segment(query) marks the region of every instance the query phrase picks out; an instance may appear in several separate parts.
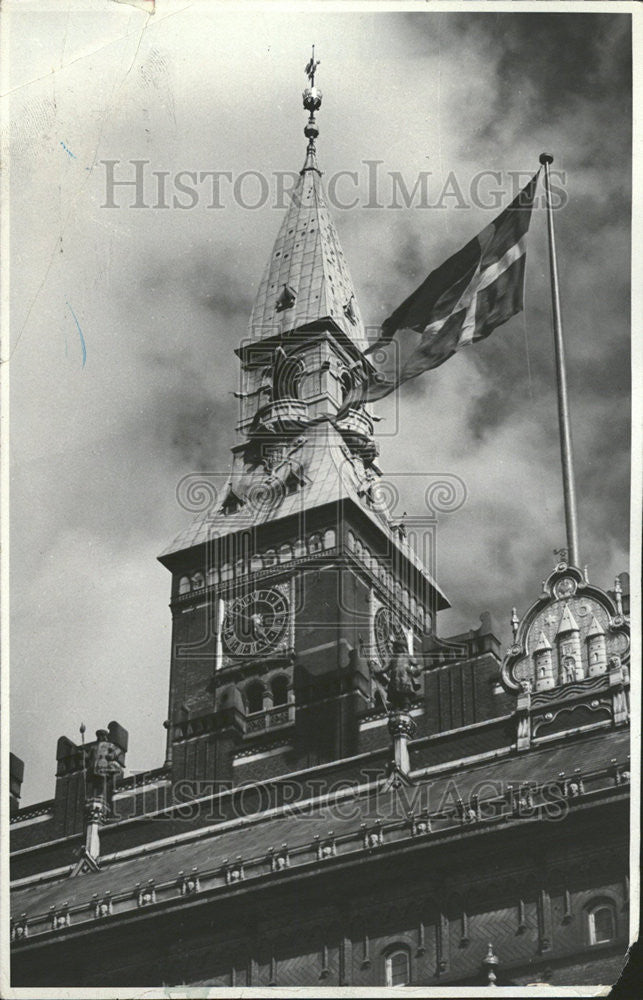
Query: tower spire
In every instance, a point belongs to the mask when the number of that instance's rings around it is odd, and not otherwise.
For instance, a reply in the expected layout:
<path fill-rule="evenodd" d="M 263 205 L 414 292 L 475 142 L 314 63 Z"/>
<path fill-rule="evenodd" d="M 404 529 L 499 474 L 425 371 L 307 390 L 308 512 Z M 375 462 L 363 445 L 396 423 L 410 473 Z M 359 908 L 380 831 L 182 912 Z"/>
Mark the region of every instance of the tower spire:
<path fill-rule="evenodd" d="M 320 133 L 316 123 L 315 112 L 319 110 L 322 100 L 322 93 L 315 85 L 315 74 L 320 61 L 315 59 L 315 47 L 313 43 L 311 58 L 304 69 L 310 85 L 303 91 L 303 107 L 309 114 L 308 121 L 304 129 L 304 133 L 308 140 L 307 152 L 302 174 L 308 170 L 316 170 L 320 173 L 316 160 L 316 150 L 315 141 Z"/>
<path fill-rule="evenodd" d="M 315 116 L 321 105 L 322 94 L 315 84 L 318 63 L 313 46 L 312 55 L 305 68 L 308 85 L 303 92 L 303 107 L 309 113 L 304 132 L 308 141 L 305 161 L 261 283 L 250 319 L 250 334 L 252 340 L 289 335 L 296 331 L 318 329 L 322 326 L 342 334 L 344 341 L 363 353 L 369 346 L 356 299 L 354 287 L 322 189 L 322 175 L 317 163 L 316 140 L 319 134 Z"/>

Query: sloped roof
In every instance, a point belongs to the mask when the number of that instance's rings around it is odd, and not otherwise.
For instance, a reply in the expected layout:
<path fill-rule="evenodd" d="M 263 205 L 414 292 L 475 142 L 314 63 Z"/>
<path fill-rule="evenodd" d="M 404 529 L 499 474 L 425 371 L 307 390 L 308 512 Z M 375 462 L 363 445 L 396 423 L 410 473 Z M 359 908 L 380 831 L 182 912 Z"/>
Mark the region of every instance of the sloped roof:
<path fill-rule="evenodd" d="M 563 634 L 567 632 L 580 631 L 579 627 L 570 609 L 569 605 L 566 605 L 563 612 L 557 631 L 557 635 Z"/>
<path fill-rule="evenodd" d="M 541 629 L 538 641 L 534 647 L 534 652 L 537 652 L 545 650 L 551 650 L 552 646 L 544 632 Z"/>
<path fill-rule="evenodd" d="M 101 870 L 74 877 L 59 873 L 53 880 L 15 886 L 10 904 L 15 917 L 25 913 L 30 924 L 29 935 L 50 931 L 49 915 L 52 910 L 68 909 L 72 926 L 95 919 L 94 903 L 109 892 L 115 916 L 137 906 L 137 887 L 153 882 L 157 901 L 180 898 L 180 873 L 198 872 L 201 890 L 223 888 L 231 883 L 230 871 L 238 867 L 241 882 L 274 875 L 275 867 L 270 855 L 283 852 L 288 869 L 391 845 L 419 835 L 429 837 L 455 832 L 466 823 L 458 806 L 458 797 L 466 803 L 481 781 L 485 794 L 481 801 L 497 804 L 476 821 L 480 826 L 505 821 L 513 815 L 510 797 L 505 794 L 488 796 L 495 783 L 500 790 L 528 784 L 551 787 L 564 771 L 568 776 L 581 767 L 585 791 L 569 805 L 581 804 L 600 794 L 618 793 L 613 763 L 629 769 L 629 730 L 603 731 L 597 734 L 520 754 L 508 751 L 502 759 L 484 760 L 463 770 L 457 761 L 419 776 L 415 789 L 380 788 L 373 784 L 361 794 L 349 793 L 354 809 L 338 809 L 322 799 L 297 813 L 292 807 L 227 822 L 103 858 Z M 407 813 L 411 801 L 417 822 L 430 817 L 430 829 L 418 829 Z M 375 845 L 367 839 L 372 832 L 379 835 Z M 325 844 L 332 847 L 325 856 L 321 853 Z M 424 789 L 426 797 L 418 796 L 417 789 Z"/>
<path fill-rule="evenodd" d="M 204 543 L 210 540 L 298 514 L 326 504 L 350 498 L 405 556 L 430 584 L 438 596 L 439 607 L 449 607 L 448 600 L 410 545 L 390 526 L 383 512 L 369 499 L 364 487 L 366 472 L 362 463 L 351 455 L 339 431 L 330 422 L 324 421 L 306 431 L 300 448 L 292 454 L 292 461 L 303 481 L 302 486 L 290 494 L 276 484 L 272 491 L 267 480 L 265 502 L 261 502 L 256 466 L 248 464 L 241 455 L 236 463 L 227 489 L 244 502 L 227 514 L 220 507 L 196 516 L 190 525 L 179 534 L 160 556 L 161 560 L 172 554 Z"/>
<path fill-rule="evenodd" d="M 284 333 L 324 320 L 332 320 L 362 352 L 368 345 L 363 324 L 355 296 L 353 284 L 323 192 L 321 174 L 313 151 L 308 154 L 262 279 L 250 320 L 249 332 L 252 339 L 259 339 Z M 295 297 L 290 308 L 279 308 L 284 288 L 291 290 Z"/>
<path fill-rule="evenodd" d="M 587 637 L 594 636 L 598 636 L 605 635 L 605 631 L 597 619 L 595 615 L 592 615 L 592 620 L 589 628 L 586 634 Z"/>

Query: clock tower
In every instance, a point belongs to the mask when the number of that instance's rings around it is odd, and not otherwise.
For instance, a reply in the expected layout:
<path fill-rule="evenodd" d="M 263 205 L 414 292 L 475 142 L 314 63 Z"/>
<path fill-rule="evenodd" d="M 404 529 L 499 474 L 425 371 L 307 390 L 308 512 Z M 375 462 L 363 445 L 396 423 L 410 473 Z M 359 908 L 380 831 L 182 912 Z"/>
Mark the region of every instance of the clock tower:
<path fill-rule="evenodd" d="M 299 180 L 267 264 L 250 319 L 248 334 L 236 351 L 240 364 L 238 443 L 232 448 L 232 471 L 224 485 L 214 477 L 198 476 L 190 483 L 190 493 L 206 499 L 193 523 L 159 558 L 172 574 L 173 637 L 166 759 L 176 779 L 238 781 L 314 766 L 355 754 L 360 749 L 360 720 L 381 707 L 374 675 L 390 656 L 393 640 L 404 639 L 411 653 L 419 651 L 446 599 L 408 543 L 403 530 L 390 519 L 373 433 L 373 417 L 365 404 L 343 406 L 357 379 L 372 367 L 365 353 L 368 343 L 349 271 L 325 200 L 316 149 L 321 92 L 315 85 L 316 62 L 311 58 L 303 103 L 309 117 L 304 130 L 308 145 Z"/>

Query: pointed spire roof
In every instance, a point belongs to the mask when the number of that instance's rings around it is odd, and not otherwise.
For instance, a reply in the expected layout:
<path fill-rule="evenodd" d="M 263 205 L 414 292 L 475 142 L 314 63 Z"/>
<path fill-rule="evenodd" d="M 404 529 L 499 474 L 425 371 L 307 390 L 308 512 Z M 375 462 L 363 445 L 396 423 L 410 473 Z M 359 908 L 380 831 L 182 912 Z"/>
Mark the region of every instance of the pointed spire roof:
<path fill-rule="evenodd" d="M 351 278 L 325 198 L 317 158 L 315 142 L 318 134 L 314 113 L 321 106 L 321 93 L 314 85 L 315 62 L 313 57 L 306 70 L 311 84 L 304 92 L 304 107 L 311 113 L 305 129 L 308 145 L 304 165 L 262 279 L 250 320 L 250 336 L 254 340 L 270 337 L 324 322 L 338 327 L 352 343 L 363 351 L 368 345 Z"/>
<path fill-rule="evenodd" d="M 569 632 L 580 631 L 579 627 L 574 618 L 571 612 L 569 605 L 566 605 L 557 631 L 557 635 Z"/>
<path fill-rule="evenodd" d="M 600 624 L 595 615 L 593 615 L 587 634 L 587 637 L 591 637 L 596 636 L 605 635 L 605 631 Z"/>
<path fill-rule="evenodd" d="M 538 640 L 533 650 L 534 653 L 553 649 L 544 631 L 541 630 Z"/>

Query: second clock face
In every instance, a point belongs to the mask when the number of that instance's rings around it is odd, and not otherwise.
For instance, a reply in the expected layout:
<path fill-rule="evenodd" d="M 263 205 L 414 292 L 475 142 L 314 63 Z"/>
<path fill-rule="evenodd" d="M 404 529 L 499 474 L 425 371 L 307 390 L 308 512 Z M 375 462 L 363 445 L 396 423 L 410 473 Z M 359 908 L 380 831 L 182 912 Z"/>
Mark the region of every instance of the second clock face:
<path fill-rule="evenodd" d="M 223 643 L 228 653 L 238 656 L 253 656 L 267 651 L 279 643 L 287 630 L 289 609 L 287 598 L 278 589 L 261 589 L 239 597 L 230 602 L 226 611 L 222 632 Z"/>
<path fill-rule="evenodd" d="M 392 655 L 392 642 L 396 639 L 406 640 L 406 633 L 402 621 L 395 611 L 389 608 L 381 607 L 376 611 L 374 622 L 375 639 L 378 653 L 381 660 L 386 663 Z"/>

